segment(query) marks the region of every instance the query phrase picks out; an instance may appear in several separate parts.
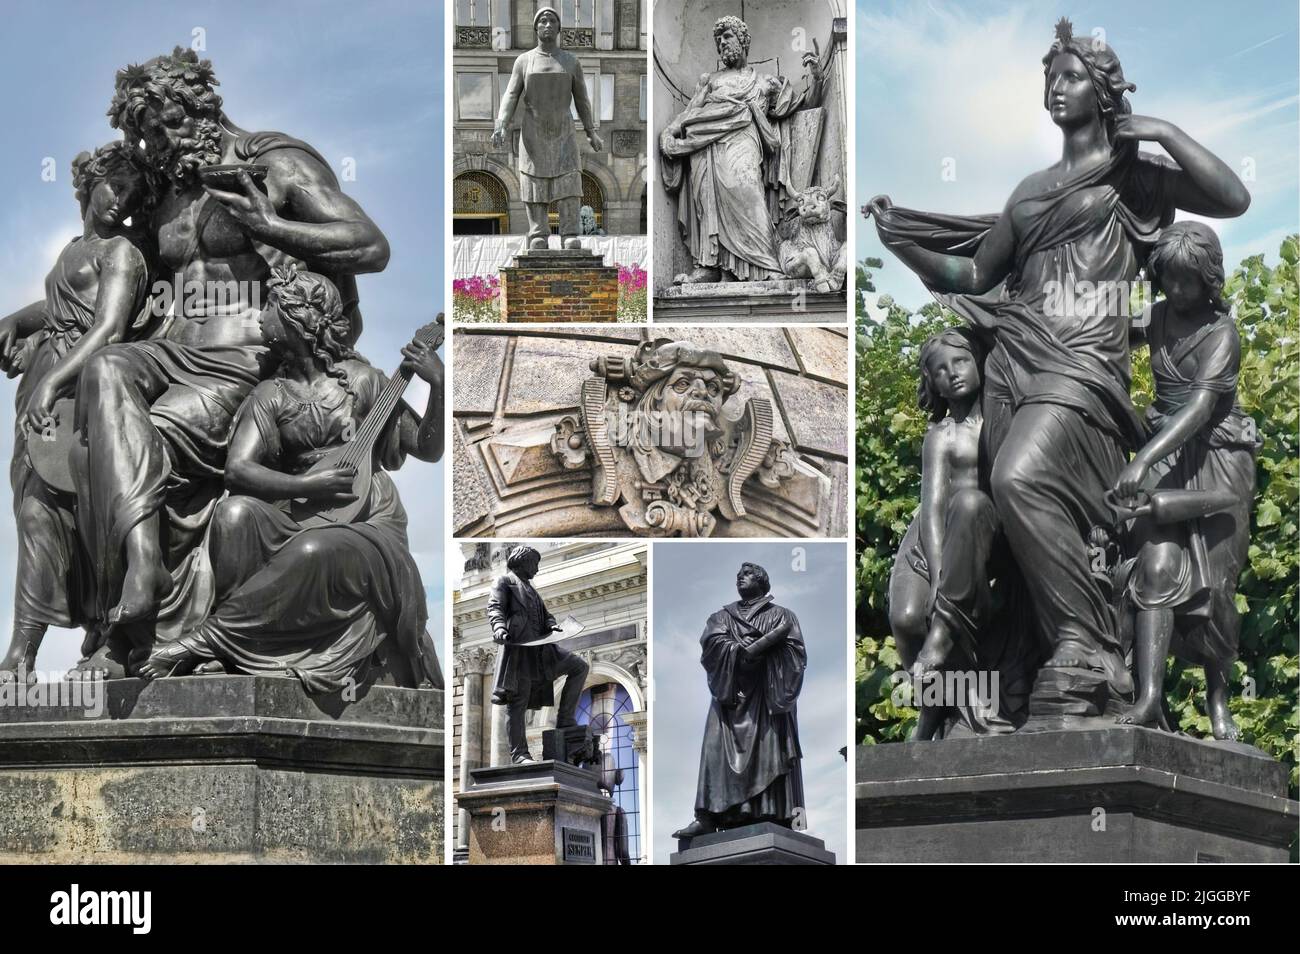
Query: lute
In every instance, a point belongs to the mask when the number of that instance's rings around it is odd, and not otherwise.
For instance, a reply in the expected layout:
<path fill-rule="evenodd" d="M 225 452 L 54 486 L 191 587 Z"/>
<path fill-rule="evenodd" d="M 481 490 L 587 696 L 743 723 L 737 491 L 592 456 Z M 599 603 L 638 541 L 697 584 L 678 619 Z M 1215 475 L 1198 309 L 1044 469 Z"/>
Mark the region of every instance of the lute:
<path fill-rule="evenodd" d="M 411 372 L 400 368 L 393 375 L 350 440 L 327 451 L 304 475 L 350 466 L 357 468 L 350 492 L 357 498 L 346 503 L 298 498 L 291 501 L 290 512 L 292 518 L 304 528 L 351 524 L 361 516 L 368 504 L 375 465 L 375 444 L 387 426 L 412 377 Z M 433 351 L 441 345 L 444 333 L 443 317 L 441 313 L 436 320 L 420 328 L 413 338 L 428 344 Z"/>

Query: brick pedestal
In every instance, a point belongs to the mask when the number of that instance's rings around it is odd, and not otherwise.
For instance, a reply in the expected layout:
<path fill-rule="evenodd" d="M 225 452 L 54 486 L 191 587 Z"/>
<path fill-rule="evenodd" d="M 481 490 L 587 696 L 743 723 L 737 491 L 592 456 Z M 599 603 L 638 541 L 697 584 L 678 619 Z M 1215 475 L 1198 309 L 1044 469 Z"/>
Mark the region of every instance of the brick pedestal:
<path fill-rule="evenodd" d="M 516 256 L 513 266 L 501 270 L 502 315 L 505 321 L 558 323 L 579 322 L 614 322 L 617 316 L 618 288 L 618 268 L 604 265 L 603 258 L 587 250 L 531 250 Z"/>

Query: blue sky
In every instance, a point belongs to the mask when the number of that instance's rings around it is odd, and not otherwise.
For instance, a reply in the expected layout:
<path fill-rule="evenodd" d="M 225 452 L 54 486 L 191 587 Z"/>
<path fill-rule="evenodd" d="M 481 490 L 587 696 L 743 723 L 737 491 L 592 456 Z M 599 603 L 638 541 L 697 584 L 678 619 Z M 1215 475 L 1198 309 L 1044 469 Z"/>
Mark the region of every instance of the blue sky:
<path fill-rule="evenodd" d="M 68 170 L 75 153 L 120 137 L 105 118 L 117 69 L 192 43 L 199 28 L 218 78 L 226 112 L 236 124 L 250 130 L 280 130 L 311 142 L 339 172 L 345 157 L 355 159 L 356 179 L 343 185 L 388 235 L 393 254 L 385 272 L 358 279 L 366 327 L 359 348 L 388 373 L 400 362 L 399 348 L 443 307 L 443 81 L 444 17 L 439 5 L 390 2 L 139 2 L 51 2 L 6 5 L 4 30 L 0 34 L 0 88 L 4 89 L 5 148 L 0 151 L 0 236 L 0 315 L 43 297 L 43 280 L 63 245 L 82 230 Z M 442 652 L 443 558 L 443 466 L 411 461 L 395 478 L 410 516 L 410 540 L 430 597 L 430 631 Z M 12 615 L 14 524 L 0 519 L 0 620 L 6 641 Z M 60 669 L 76 661 L 79 636 L 53 631 L 45 642 L 37 668 Z M 13 381 L 0 383 L 0 460 L 12 454 Z M 41 181 L 43 158 L 55 159 L 57 181 Z M 417 380 L 407 396 L 421 410 L 427 391 Z"/>
<path fill-rule="evenodd" d="M 809 833 L 824 840 L 841 864 L 847 861 L 846 763 L 838 750 L 847 744 L 848 637 L 845 594 L 846 580 L 845 547 L 835 543 L 769 543 L 719 542 L 655 543 L 652 570 L 652 643 L 653 689 L 652 706 L 654 859 L 663 864 L 677 847 L 670 834 L 692 820 L 701 742 L 710 700 L 705 673 L 700 664 L 700 637 L 708 616 L 736 599 L 735 574 L 743 561 L 759 563 L 770 573 L 773 600 L 797 614 L 807 647 L 808 667 L 798 704 L 798 714 Z M 803 571 L 794 571 L 795 551 L 805 551 Z"/>
<path fill-rule="evenodd" d="M 1037 2 L 1033 3 L 861 0 L 856 9 L 857 174 L 855 211 L 874 195 L 885 193 L 901 206 L 954 213 L 998 212 L 1020 179 L 1060 158 L 1060 136 L 1042 106 L 1042 58 L 1053 38 L 1055 21 L 1070 17 L 1077 35 L 1101 28 L 1138 90 L 1129 96 L 1135 113 L 1169 120 L 1207 146 L 1240 173 L 1253 163 L 1252 206 L 1239 220 L 1215 221 L 1230 266 L 1260 251 L 1274 264 L 1282 237 L 1300 229 L 1298 166 L 1298 8 L 1294 0 L 1225 4 L 1173 2 Z M 875 272 L 875 288 L 913 310 L 931 299 L 917 279 L 880 244 L 873 224 L 860 218 L 855 258 L 882 257 L 886 267 Z M 944 159 L 955 160 L 955 181 L 941 178 Z M 1143 150 L 1161 152 L 1154 143 L 1143 143 Z"/>

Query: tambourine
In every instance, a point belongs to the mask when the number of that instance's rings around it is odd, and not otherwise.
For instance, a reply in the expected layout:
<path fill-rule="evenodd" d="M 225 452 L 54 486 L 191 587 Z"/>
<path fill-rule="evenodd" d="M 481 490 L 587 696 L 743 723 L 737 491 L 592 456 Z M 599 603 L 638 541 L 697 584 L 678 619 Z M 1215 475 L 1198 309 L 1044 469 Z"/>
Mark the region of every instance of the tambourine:
<path fill-rule="evenodd" d="M 29 461 L 38 476 L 51 489 L 65 493 L 72 493 L 75 489 L 73 481 L 70 455 L 77 439 L 74 430 L 75 398 L 65 397 L 56 401 L 51 410 L 56 422 L 52 428 L 45 430 L 28 429 L 27 433 L 26 448 Z"/>

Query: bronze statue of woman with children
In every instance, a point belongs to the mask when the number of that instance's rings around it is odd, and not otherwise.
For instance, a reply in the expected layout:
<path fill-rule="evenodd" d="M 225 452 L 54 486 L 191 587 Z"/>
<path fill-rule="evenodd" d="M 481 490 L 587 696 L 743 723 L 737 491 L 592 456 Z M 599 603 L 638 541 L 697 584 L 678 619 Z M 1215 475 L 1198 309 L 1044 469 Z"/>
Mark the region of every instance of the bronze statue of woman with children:
<path fill-rule="evenodd" d="M 921 504 L 897 554 L 889 590 L 891 627 L 905 665 L 920 682 L 948 670 L 996 672 L 996 698 L 953 697 L 921 709 L 915 739 L 1013 732 L 1026 726 L 1063 727 L 1120 723 L 1169 728 L 1161 699 L 1167 655 L 1205 667 L 1209 713 L 1215 739 L 1234 742 L 1239 735 L 1229 710 L 1229 675 L 1241 626 L 1233 595 L 1247 552 L 1258 440 L 1255 424 L 1235 401 L 1241 342 L 1223 295 L 1223 253 L 1214 230 L 1198 221 L 1174 221 L 1176 210 L 1218 219 L 1243 215 L 1251 198 L 1240 180 L 1224 162 L 1169 121 L 1133 114 L 1127 94 L 1134 92 L 1114 51 L 1096 36 L 1078 37 L 1064 19 L 1044 59 L 1044 106 L 1064 137 L 1061 161 L 1024 179 L 998 215 L 952 216 L 903 209 L 879 195 L 865 207 L 884 243 L 962 323 L 931 338 L 921 350 L 919 400 L 931 419 L 924 441 Z M 1130 348 L 1143 343 L 1149 349 L 1155 395 L 1143 418 L 1130 399 Z M 1130 315 L 1131 291 L 1143 278 L 1160 300 Z M 1142 141 L 1159 143 L 1169 158 L 1138 151 Z"/>

